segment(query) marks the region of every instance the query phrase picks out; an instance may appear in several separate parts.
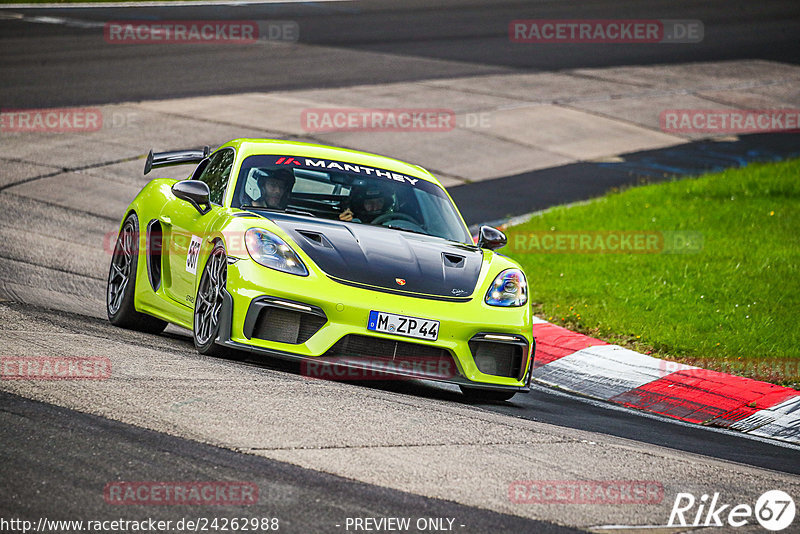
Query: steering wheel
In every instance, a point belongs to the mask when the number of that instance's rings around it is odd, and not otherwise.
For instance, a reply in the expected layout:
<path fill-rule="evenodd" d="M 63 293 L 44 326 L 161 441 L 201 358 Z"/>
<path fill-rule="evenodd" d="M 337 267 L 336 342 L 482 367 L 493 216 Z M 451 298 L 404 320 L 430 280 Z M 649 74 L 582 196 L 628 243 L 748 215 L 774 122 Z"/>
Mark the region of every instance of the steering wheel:
<path fill-rule="evenodd" d="M 376 217 L 370 224 L 376 225 L 380 225 L 387 221 L 394 220 L 404 220 L 413 224 L 420 228 L 423 228 L 421 224 L 415 219 L 411 216 L 407 214 L 398 212 L 389 212 Z"/>

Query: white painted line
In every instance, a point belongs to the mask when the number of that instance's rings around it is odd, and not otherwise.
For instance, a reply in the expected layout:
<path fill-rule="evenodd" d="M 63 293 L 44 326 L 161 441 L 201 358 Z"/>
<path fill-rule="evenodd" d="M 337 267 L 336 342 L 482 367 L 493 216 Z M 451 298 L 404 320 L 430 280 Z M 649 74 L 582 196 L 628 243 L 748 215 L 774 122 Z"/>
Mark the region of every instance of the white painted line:
<path fill-rule="evenodd" d="M 19 20 L 30 23 L 53 24 L 84 29 L 94 29 L 105 28 L 109 22 L 99 21 L 91 21 L 74 18 L 46 16 L 32 16 L 11 12 L 0 13 L 0 19 L 12 19 Z M 297 38 L 286 40 L 273 39 L 267 38 L 269 35 L 269 24 L 278 24 L 289 23 L 297 27 L 297 23 L 293 21 L 269 20 L 254 20 L 258 23 L 259 33 L 259 38 L 254 42 L 250 42 L 244 43 L 249 45 L 256 44 L 267 44 L 271 45 L 280 44 L 293 44 L 297 42 Z M 295 29 L 295 35 L 298 35 L 300 29 Z M 141 44 L 153 44 L 148 41 Z M 218 22 L 225 22 L 221 20 Z"/>
<path fill-rule="evenodd" d="M 503 230 L 507 227 L 514 226 L 526 223 L 533 217 L 542 215 L 556 209 L 585 205 L 597 202 L 599 198 L 590 199 L 577 201 L 527 213 L 509 218 L 504 218 L 478 224 L 474 224 L 469 227 L 471 233 L 475 233 L 483 225 L 488 225 Z M 537 171 L 528 171 L 532 173 Z M 550 167 L 550 169 L 558 167 Z"/>
<path fill-rule="evenodd" d="M 178 0 L 174 1 L 154 1 L 132 2 L 112 2 L 78 3 L 12 4 L 0 4 L 0 9 L 60 9 L 113 8 L 163 7 L 191 7 L 214 6 L 233 6 L 267 4 L 309 4 L 343 2 L 348 2 L 352 0 L 316 0 L 312 1 L 304 0 L 222 0 L 185 1 Z"/>
<path fill-rule="evenodd" d="M 688 526 L 653 525 L 602 525 L 598 526 L 590 527 L 590 530 L 612 530 L 645 529 L 670 529 L 670 532 L 678 533 L 697 528 L 707 528 L 704 526 L 695 527 L 690 525 Z"/>
<path fill-rule="evenodd" d="M 707 528 L 704 526 L 694 526 L 690 525 L 686 526 L 644 525 L 605 525 L 601 526 L 588 527 L 588 532 L 597 533 L 612 533 L 634 531 L 646 531 L 655 534 L 685 534 L 692 531 Z"/>
<path fill-rule="evenodd" d="M 586 348 L 554 361 L 535 370 L 533 375 L 536 380 L 550 384 L 585 395 L 606 400 L 678 371 L 695 368 L 687 365 L 670 363 L 615 345 L 600 345 Z"/>
<path fill-rule="evenodd" d="M 41 16 L 27 16 L 15 13 L 14 15 L 20 15 L 17 18 L 25 22 L 33 23 L 54 24 L 80 28 L 103 28 L 105 24 L 104 22 L 92 21 L 59 17 Z"/>

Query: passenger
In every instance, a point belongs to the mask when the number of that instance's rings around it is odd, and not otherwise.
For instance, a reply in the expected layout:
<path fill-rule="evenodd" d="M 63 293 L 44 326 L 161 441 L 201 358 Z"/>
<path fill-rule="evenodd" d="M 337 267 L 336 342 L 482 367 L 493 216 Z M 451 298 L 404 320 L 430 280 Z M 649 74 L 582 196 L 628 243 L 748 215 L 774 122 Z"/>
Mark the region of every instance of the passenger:
<path fill-rule="evenodd" d="M 368 184 L 354 187 L 350 195 L 350 206 L 338 216 L 341 221 L 351 221 L 369 224 L 382 215 L 390 212 L 394 206 L 394 198 L 391 191 L 386 185 L 380 184 Z"/>

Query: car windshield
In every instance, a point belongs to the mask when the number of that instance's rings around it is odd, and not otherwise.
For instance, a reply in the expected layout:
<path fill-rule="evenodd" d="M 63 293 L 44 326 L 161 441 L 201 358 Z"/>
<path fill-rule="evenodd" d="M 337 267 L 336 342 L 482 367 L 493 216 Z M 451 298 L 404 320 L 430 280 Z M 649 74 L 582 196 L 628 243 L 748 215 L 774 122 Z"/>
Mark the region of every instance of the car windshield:
<path fill-rule="evenodd" d="M 329 160 L 294 156 L 254 155 L 246 158 L 240 169 L 232 206 L 247 209 L 280 211 L 353 223 L 377 225 L 405 231 L 434 236 L 453 241 L 472 244 L 472 240 L 455 207 L 442 188 L 428 181 L 402 174 L 366 166 Z"/>

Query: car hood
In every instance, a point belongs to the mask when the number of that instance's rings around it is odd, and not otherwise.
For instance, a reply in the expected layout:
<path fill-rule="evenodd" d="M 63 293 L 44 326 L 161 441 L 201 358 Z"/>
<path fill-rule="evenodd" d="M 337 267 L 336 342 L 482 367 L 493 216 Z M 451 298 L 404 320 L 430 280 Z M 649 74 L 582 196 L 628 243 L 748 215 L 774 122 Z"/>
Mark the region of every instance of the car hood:
<path fill-rule="evenodd" d="M 322 220 L 317 221 L 290 215 L 270 213 L 268 217 L 292 237 L 295 243 L 327 274 L 338 281 L 358 286 L 380 287 L 393 292 L 459 300 L 468 300 L 475 290 L 482 264 L 483 254 L 479 248 L 434 237 L 377 226 Z"/>

